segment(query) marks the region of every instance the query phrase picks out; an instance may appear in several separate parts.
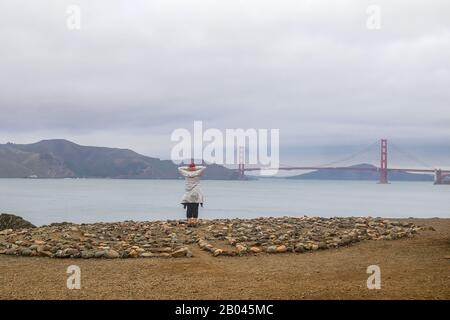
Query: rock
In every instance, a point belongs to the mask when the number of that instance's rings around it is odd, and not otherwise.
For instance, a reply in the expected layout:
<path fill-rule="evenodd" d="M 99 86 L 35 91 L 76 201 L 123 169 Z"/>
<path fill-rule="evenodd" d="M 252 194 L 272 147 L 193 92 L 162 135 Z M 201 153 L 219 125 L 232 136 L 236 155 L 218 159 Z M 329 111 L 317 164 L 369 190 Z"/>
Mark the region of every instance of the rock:
<path fill-rule="evenodd" d="M 20 253 L 23 256 L 31 256 L 33 252 L 33 251 L 27 248 L 23 249 L 22 249 Z"/>
<path fill-rule="evenodd" d="M 82 250 L 84 251 L 81 251 L 81 258 L 85 259 L 89 259 L 94 257 L 94 252 L 86 250 Z"/>
<path fill-rule="evenodd" d="M 120 258 L 127 258 L 129 257 L 129 253 L 126 251 L 122 250 L 119 252 Z"/>
<path fill-rule="evenodd" d="M 103 257 L 106 253 L 104 250 L 99 250 L 94 252 L 94 256 L 95 258 L 99 258 Z"/>
<path fill-rule="evenodd" d="M 83 236 L 87 238 L 94 238 L 97 236 L 95 234 L 89 233 L 84 233 Z"/>
<path fill-rule="evenodd" d="M 16 255 L 17 253 L 17 249 L 13 248 L 9 248 L 11 249 L 7 249 L 5 253 L 7 255 Z"/>
<path fill-rule="evenodd" d="M 295 252 L 299 252 L 301 253 L 306 251 L 305 247 L 303 243 L 298 243 L 297 245 L 296 243 L 294 250 Z"/>
<path fill-rule="evenodd" d="M 254 246 L 250 248 L 250 252 L 257 254 L 258 253 L 259 253 L 263 251 L 259 248 Z"/>
<path fill-rule="evenodd" d="M 244 246 L 239 244 L 237 245 L 236 246 L 236 247 L 238 254 L 243 254 L 247 252 L 247 248 Z"/>
<path fill-rule="evenodd" d="M 154 257 L 155 255 L 153 253 L 149 252 L 145 252 L 141 254 L 141 257 L 146 258 Z"/>
<path fill-rule="evenodd" d="M 184 257 L 187 255 L 188 251 L 189 251 L 187 247 L 182 247 L 184 248 L 181 248 L 175 251 L 170 255 L 175 258 Z"/>
<path fill-rule="evenodd" d="M 63 227 L 68 225 L 72 225 L 71 224 L 70 222 L 63 221 L 65 222 L 52 223 L 48 226 L 53 227 Z"/>
<path fill-rule="evenodd" d="M 324 242 L 319 242 L 318 245 L 318 249 L 327 249 L 327 244 Z M 335 242 L 335 243 L 337 247 L 337 242 Z"/>
<path fill-rule="evenodd" d="M 77 256 L 79 253 L 80 252 L 76 249 L 72 248 L 68 248 L 66 249 L 65 249 L 63 253 L 65 254 L 63 255 L 72 256 Z"/>
<path fill-rule="evenodd" d="M 40 251 L 37 253 L 41 256 L 46 257 L 53 257 L 53 253 L 52 253 L 49 251 Z"/>
<path fill-rule="evenodd" d="M 276 250 L 277 253 L 283 253 L 287 252 L 287 247 L 285 245 L 281 245 L 277 247 Z"/>
<path fill-rule="evenodd" d="M 0 235 L 7 235 L 13 232 L 13 229 L 7 229 L 0 231 Z"/>
<path fill-rule="evenodd" d="M 0 230 L 11 229 L 15 230 L 18 229 L 32 228 L 36 228 L 34 225 L 20 217 L 12 214 L 1 213 L 3 214 L 0 214 Z"/>
<path fill-rule="evenodd" d="M 107 250 L 104 255 L 105 258 L 111 259 L 115 259 L 119 258 L 119 253 L 117 251 L 113 250 Z"/>
<path fill-rule="evenodd" d="M 67 258 L 71 256 L 67 254 L 63 251 L 65 250 L 57 250 L 55 254 L 53 256 L 57 258 Z"/>
<path fill-rule="evenodd" d="M 217 257 L 218 256 L 222 254 L 223 252 L 223 250 L 221 249 L 215 249 L 213 253 L 213 256 Z"/>
<path fill-rule="evenodd" d="M 139 255 L 139 253 L 135 250 L 131 250 L 128 254 L 129 257 L 133 258 L 137 258 Z"/>
<path fill-rule="evenodd" d="M 269 246 L 268 248 L 267 246 L 266 252 L 269 253 L 276 253 L 277 251 L 277 246 Z"/>
<path fill-rule="evenodd" d="M 207 242 L 203 240 L 200 240 L 198 243 L 199 247 L 202 249 L 203 249 L 207 246 Z"/>

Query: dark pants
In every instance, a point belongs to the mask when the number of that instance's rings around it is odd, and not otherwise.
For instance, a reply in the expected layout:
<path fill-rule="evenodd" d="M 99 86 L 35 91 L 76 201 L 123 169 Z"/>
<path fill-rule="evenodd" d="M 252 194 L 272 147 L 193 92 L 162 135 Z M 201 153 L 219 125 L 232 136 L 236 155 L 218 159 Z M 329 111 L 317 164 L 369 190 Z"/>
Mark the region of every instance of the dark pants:
<path fill-rule="evenodd" d="M 199 203 L 185 203 L 184 206 L 187 207 L 187 212 L 186 210 L 187 218 L 198 218 L 198 213 Z"/>

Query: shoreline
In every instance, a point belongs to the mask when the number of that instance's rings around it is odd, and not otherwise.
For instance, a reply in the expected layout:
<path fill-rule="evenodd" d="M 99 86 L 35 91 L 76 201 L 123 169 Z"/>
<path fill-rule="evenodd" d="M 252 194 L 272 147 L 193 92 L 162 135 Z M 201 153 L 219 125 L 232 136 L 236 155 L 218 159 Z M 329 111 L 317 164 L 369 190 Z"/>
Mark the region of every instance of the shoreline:
<path fill-rule="evenodd" d="M 36 257 L 21 257 L 0 255 L 1 281 L 0 298 L 5 299 L 250 299 L 450 299 L 450 260 L 445 257 L 450 255 L 450 219 L 399 219 L 400 221 L 421 225 L 426 228 L 413 236 L 391 241 L 385 240 L 370 240 L 327 250 L 308 251 L 304 253 L 260 254 L 237 257 L 220 256 L 216 257 L 196 246 L 192 246 L 193 257 L 174 259 L 56 259 Z M 366 289 L 367 266 L 377 264 L 381 269 L 381 290 Z M 69 290 L 66 286 L 67 277 L 66 270 L 69 265 L 78 265 L 81 270 L 81 290 Z"/>

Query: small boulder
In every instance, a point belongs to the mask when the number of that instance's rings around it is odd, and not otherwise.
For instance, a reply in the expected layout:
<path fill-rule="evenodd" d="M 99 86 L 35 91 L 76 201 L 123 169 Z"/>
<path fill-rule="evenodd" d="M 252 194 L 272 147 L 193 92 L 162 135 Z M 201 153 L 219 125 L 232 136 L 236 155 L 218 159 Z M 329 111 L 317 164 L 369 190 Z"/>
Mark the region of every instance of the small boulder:
<path fill-rule="evenodd" d="M 119 253 L 117 251 L 110 249 L 112 250 L 107 250 L 104 255 L 105 258 L 111 259 L 115 259 L 119 258 Z"/>
<path fill-rule="evenodd" d="M 20 253 L 23 256 L 31 256 L 32 254 L 32 250 L 28 249 L 29 248 L 25 248 L 21 250 Z"/>
<path fill-rule="evenodd" d="M 295 246 L 295 247 L 294 251 L 297 252 L 302 253 L 306 251 L 305 245 L 302 243 L 297 243 Z"/>
<path fill-rule="evenodd" d="M 85 259 L 89 259 L 94 257 L 94 252 L 86 250 L 85 250 L 81 252 L 81 258 Z"/>
<path fill-rule="evenodd" d="M 261 252 L 262 250 L 260 248 L 256 247 L 251 247 L 250 250 L 251 252 L 256 254 Z"/>
<path fill-rule="evenodd" d="M 13 229 L 7 229 L 0 231 L 0 235 L 7 235 L 13 232 Z"/>
<path fill-rule="evenodd" d="M 39 251 L 39 255 L 43 257 L 53 257 L 53 253 L 52 252 L 43 250 L 44 251 Z"/>
<path fill-rule="evenodd" d="M 277 246 L 269 246 L 268 248 L 267 246 L 266 252 L 269 253 L 276 253 L 277 251 Z"/>
<path fill-rule="evenodd" d="M 95 251 L 94 253 L 94 257 L 96 258 L 100 258 L 104 256 L 106 252 L 103 250 L 98 250 L 100 251 Z"/>
<path fill-rule="evenodd" d="M 236 246 L 236 247 L 238 254 L 243 254 L 247 252 L 247 248 L 244 246 L 239 244 L 237 245 Z"/>
<path fill-rule="evenodd" d="M 136 258 L 140 255 L 139 254 L 136 250 L 131 250 L 128 255 L 128 256 L 132 258 Z"/>
<path fill-rule="evenodd" d="M 155 256 L 153 253 L 149 252 L 145 252 L 141 254 L 141 257 L 146 258 L 150 258 Z"/>
<path fill-rule="evenodd" d="M 170 255 L 175 258 L 184 257 L 186 256 L 189 250 L 187 247 L 182 247 L 184 248 L 181 248 L 175 251 Z"/>

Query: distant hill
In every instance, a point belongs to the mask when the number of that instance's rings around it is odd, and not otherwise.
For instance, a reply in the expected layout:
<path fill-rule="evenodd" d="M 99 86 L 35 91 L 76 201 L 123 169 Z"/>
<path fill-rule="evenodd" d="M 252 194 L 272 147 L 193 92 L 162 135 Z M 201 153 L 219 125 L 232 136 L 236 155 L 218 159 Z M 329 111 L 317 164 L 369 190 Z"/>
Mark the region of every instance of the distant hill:
<path fill-rule="evenodd" d="M 375 180 L 373 181 L 379 180 L 379 173 L 375 171 L 347 170 L 339 170 L 322 169 L 299 175 L 288 177 L 286 179 L 319 180 Z M 388 179 L 392 181 L 433 181 L 434 177 L 429 174 L 419 174 L 404 172 L 388 172 Z M 370 164 L 357 164 L 359 165 L 349 166 L 349 168 L 371 168 L 375 169 L 376 167 Z"/>
<path fill-rule="evenodd" d="M 53 140 L 45 140 L 31 144 L 0 144 L 0 178 L 23 178 L 27 177 L 44 178 L 101 178 L 144 179 L 176 179 L 180 177 L 176 166 L 172 161 L 144 156 L 128 149 L 123 149 L 102 147 L 82 146 L 66 140 L 57 139 Z M 216 165 L 209 165 L 204 175 L 205 179 L 231 180 L 239 178 L 237 173 L 222 166 Z"/>

